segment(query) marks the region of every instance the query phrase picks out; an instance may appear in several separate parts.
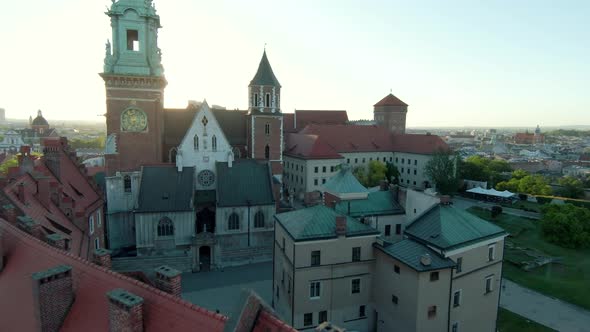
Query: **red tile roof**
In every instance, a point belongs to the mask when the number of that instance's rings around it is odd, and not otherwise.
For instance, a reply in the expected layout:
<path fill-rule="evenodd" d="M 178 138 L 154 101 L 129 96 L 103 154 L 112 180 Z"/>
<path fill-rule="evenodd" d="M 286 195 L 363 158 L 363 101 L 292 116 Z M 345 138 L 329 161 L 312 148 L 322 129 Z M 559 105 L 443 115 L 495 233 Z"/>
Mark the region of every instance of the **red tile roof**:
<path fill-rule="evenodd" d="M 37 331 L 34 305 L 33 304 L 33 291 L 31 277 L 32 273 L 46 270 L 59 265 L 67 265 L 72 267 L 75 293 L 75 300 L 62 326 L 62 330 L 71 331 L 108 331 L 108 305 L 106 293 L 117 288 L 122 288 L 144 299 L 144 326 L 146 331 L 223 331 L 227 317 L 213 313 L 133 279 L 95 265 L 66 252 L 53 248 L 0 219 L 0 230 L 3 235 L 4 249 L 6 257 L 6 265 L 0 275 L 0 309 L 3 318 L 0 324 L 0 329 L 8 331 Z"/>
<path fill-rule="evenodd" d="M 440 150 L 447 151 L 449 150 L 447 143 L 439 136 L 427 134 L 397 134 L 393 136 L 393 151 L 398 152 L 421 154 L 432 154 Z"/>
<path fill-rule="evenodd" d="M 297 131 L 295 128 L 294 117 L 295 113 L 284 113 L 283 116 L 283 129 L 285 133 L 293 133 Z"/>
<path fill-rule="evenodd" d="M 258 318 L 257 323 L 252 332 L 265 332 L 269 331 L 278 332 L 297 332 L 297 330 L 288 325 L 284 322 L 274 316 L 270 313 L 266 311 L 261 311 Z"/>
<path fill-rule="evenodd" d="M 339 159 L 343 157 L 329 145 L 320 139 L 318 135 L 292 134 L 288 134 L 286 148 L 284 152 L 285 155 L 299 158 L 310 159 Z"/>
<path fill-rule="evenodd" d="M 299 132 L 300 134 L 313 135 L 319 136 L 323 142 L 339 153 L 356 152 L 372 152 L 377 151 L 388 152 L 392 152 L 392 135 L 386 128 L 378 126 L 346 125 L 316 125 L 312 124 L 307 126 L 306 128 Z"/>
<path fill-rule="evenodd" d="M 283 119 L 283 127 L 285 133 L 293 133 L 298 132 L 305 128 L 306 126 L 311 124 L 322 125 L 337 125 L 339 124 L 343 125 L 348 123 L 348 119 L 347 112 L 343 110 L 295 110 L 295 113 L 285 113 Z"/>
<path fill-rule="evenodd" d="M 385 97 L 376 104 L 374 105 L 375 107 L 386 106 L 408 106 L 407 104 L 392 94 L 391 93 Z"/>

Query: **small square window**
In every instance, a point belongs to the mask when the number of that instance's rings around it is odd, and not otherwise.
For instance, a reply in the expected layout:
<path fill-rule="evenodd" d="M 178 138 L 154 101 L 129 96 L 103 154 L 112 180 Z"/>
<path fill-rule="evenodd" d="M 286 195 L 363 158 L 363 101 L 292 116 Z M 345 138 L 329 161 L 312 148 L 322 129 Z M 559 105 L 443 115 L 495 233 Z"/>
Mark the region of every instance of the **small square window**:
<path fill-rule="evenodd" d="M 323 323 L 328 321 L 327 315 L 327 311 L 320 311 L 318 315 L 318 325 L 322 324 Z"/>
<path fill-rule="evenodd" d="M 430 319 L 434 319 L 436 316 L 437 310 L 437 306 L 429 306 L 428 309 L 428 318 Z"/>
<path fill-rule="evenodd" d="M 495 245 L 490 245 L 488 248 L 488 261 L 493 261 L 495 258 Z"/>
<path fill-rule="evenodd" d="M 365 163 L 366 162 L 366 158 L 362 158 L 362 163 Z"/>
<path fill-rule="evenodd" d="M 358 158 L 355 158 L 355 164 L 359 163 L 358 162 Z"/>
<path fill-rule="evenodd" d="M 305 313 L 304 316 L 304 326 L 311 326 L 313 323 L 313 313 Z"/>
<path fill-rule="evenodd" d="M 326 183 L 326 179 L 322 179 L 322 184 L 325 184 Z"/>
<path fill-rule="evenodd" d="M 319 281 L 313 281 L 315 282 L 310 282 L 310 299 L 316 299 L 320 297 L 320 285 L 321 285 Z"/>
<path fill-rule="evenodd" d="M 392 296 L 392 303 L 397 304 L 398 304 L 399 299 L 398 298 L 397 296 L 393 295 Z"/>
<path fill-rule="evenodd" d="M 400 267 L 398 265 L 394 265 L 394 272 L 398 274 L 400 274 Z"/>
<path fill-rule="evenodd" d="M 490 277 L 486 277 L 485 282 L 485 293 L 487 294 L 492 292 L 493 290 L 493 276 L 488 276 Z"/>
<path fill-rule="evenodd" d="M 456 273 L 461 273 L 462 271 L 462 257 L 458 257 L 456 263 Z"/>
<path fill-rule="evenodd" d="M 431 272 L 430 275 L 430 281 L 438 281 L 439 279 L 439 273 L 438 271 L 436 272 Z"/>
<path fill-rule="evenodd" d="M 319 251 L 312 251 L 311 254 L 311 266 L 319 266 L 321 262 L 321 252 Z"/>
<path fill-rule="evenodd" d="M 326 166 L 323 166 L 322 168 L 322 172 L 325 173 L 326 173 Z"/>
<path fill-rule="evenodd" d="M 314 173 L 318 173 L 319 169 L 319 167 L 315 167 L 314 169 Z"/>
<path fill-rule="evenodd" d="M 360 307 L 359 305 L 359 317 L 365 317 L 366 315 L 366 307 L 365 305 L 361 305 Z"/>
<path fill-rule="evenodd" d="M 316 185 L 317 187 L 318 183 L 318 179 L 314 179 L 314 185 Z"/>
<path fill-rule="evenodd" d="M 459 307 L 461 304 L 461 291 L 459 290 L 457 291 L 455 291 L 453 297 L 453 307 Z"/>
<path fill-rule="evenodd" d="M 350 159 L 347 159 L 347 164 L 350 164 Z"/>
<path fill-rule="evenodd" d="M 140 50 L 139 47 L 139 35 L 138 30 L 127 30 L 127 50 L 136 52 Z"/>

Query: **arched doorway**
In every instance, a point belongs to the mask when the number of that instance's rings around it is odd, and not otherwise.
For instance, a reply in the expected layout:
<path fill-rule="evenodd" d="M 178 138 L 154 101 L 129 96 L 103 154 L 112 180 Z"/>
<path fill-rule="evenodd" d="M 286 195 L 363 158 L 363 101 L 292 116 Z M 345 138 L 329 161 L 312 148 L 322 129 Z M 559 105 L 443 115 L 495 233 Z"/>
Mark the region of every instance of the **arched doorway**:
<path fill-rule="evenodd" d="M 211 247 L 209 246 L 201 246 L 199 249 L 199 260 L 200 270 L 201 272 L 210 270 L 211 262 Z"/>
<path fill-rule="evenodd" d="M 205 208 L 198 212 L 197 215 L 196 234 L 204 232 L 215 233 L 215 212 L 209 208 Z"/>

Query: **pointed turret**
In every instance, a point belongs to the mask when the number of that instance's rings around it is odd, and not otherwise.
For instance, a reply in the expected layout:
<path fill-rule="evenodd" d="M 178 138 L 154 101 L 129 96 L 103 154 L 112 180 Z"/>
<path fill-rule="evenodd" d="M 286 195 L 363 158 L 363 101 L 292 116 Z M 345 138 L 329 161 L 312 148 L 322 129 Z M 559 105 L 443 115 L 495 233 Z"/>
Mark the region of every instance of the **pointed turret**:
<path fill-rule="evenodd" d="M 280 113 L 280 92 L 281 86 L 273 71 L 267 56 L 266 51 L 264 52 L 256 74 L 249 84 L 249 105 L 250 113 L 254 112 L 267 113 Z"/>

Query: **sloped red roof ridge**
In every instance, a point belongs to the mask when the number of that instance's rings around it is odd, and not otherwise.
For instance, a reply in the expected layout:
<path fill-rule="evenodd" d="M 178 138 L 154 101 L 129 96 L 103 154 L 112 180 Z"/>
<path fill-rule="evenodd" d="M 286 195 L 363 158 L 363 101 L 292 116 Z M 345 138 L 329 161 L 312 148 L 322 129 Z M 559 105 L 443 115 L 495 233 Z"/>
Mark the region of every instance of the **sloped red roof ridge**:
<path fill-rule="evenodd" d="M 393 151 L 398 152 L 420 154 L 433 154 L 440 150 L 445 151 L 449 151 L 449 146 L 442 138 L 436 135 L 426 134 L 396 134 L 392 136 L 393 144 Z"/>
<path fill-rule="evenodd" d="M 287 324 L 268 312 L 263 310 L 259 315 L 256 326 L 254 327 L 253 332 L 265 332 L 269 331 L 278 332 L 297 332 L 297 330 Z"/>
<path fill-rule="evenodd" d="M 287 145 L 284 154 L 289 156 L 307 159 L 340 159 L 344 158 L 330 146 L 321 140 L 321 138 L 317 135 L 296 134 L 292 133 L 287 136 Z"/>
<path fill-rule="evenodd" d="M 402 101 L 391 93 L 390 93 L 376 104 L 375 103 L 374 107 L 387 106 L 409 106 L 404 102 Z"/>
<path fill-rule="evenodd" d="M 392 144 L 392 134 L 386 128 L 378 126 L 346 125 L 317 125 L 313 124 L 307 126 L 298 134 L 315 135 L 319 136 L 322 141 L 327 144 L 333 149 L 339 153 L 366 152 L 391 152 L 393 147 Z"/>
<path fill-rule="evenodd" d="M 42 271 L 60 265 L 72 266 L 76 298 L 62 326 L 62 330 L 91 332 L 108 330 L 108 304 L 106 293 L 114 288 L 122 288 L 144 299 L 144 323 L 145 331 L 223 331 L 227 317 L 209 311 L 143 283 L 89 262 L 72 254 L 49 246 L 0 218 L 0 229 L 3 234 L 4 247 L 7 258 L 5 268 L 0 274 L 0 306 L 3 316 L 0 326 L 8 331 L 35 331 L 37 327 L 34 317 L 33 296 L 30 277 L 32 273 Z M 88 319 L 91 312 L 93 319 Z"/>

